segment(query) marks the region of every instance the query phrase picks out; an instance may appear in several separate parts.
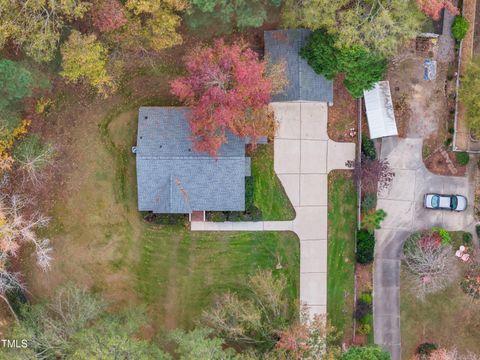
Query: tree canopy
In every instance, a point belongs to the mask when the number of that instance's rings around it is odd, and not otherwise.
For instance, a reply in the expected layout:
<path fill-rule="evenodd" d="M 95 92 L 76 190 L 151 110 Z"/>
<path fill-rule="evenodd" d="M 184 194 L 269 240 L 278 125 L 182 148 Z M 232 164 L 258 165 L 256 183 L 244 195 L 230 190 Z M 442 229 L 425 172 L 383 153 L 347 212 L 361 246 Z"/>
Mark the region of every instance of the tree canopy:
<path fill-rule="evenodd" d="M 258 55 L 250 49 L 243 43 L 225 44 L 223 40 L 217 40 L 212 47 L 200 47 L 191 52 L 185 59 L 187 75 L 177 79 L 171 83 L 171 90 L 182 102 L 191 107 L 192 113 L 189 122 L 192 133 L 195 151 L 207 152 L 214 157 L 223 143 L 227 142 L 226 132 L 229 131 L 233 134 L 243 138 L 249 137 L 254 145 L 259 137 L 272 134 L 274 127 L 273 111 L 268 107 L 271 97 L 271 93 L 277 89 L 275 82 L 270 76 L 276 72 L 269 71 L 266 62 L 259 60 Z"/>
<path fill-rule="evenodd" d="M 99 31 L 104 32 L 110 32 L 126 24 L 127 22 L 126 12 L 121 3 L 117 0 L 101 0 L 92 6 L 91 13 L 92 20 L 93 24 Z"/>
<path fill-rule="evenodd" d="M 187 22 L 190 27 L 194 29 L 205 26 L 211 26 L 212 22 L 223 24 L 223 30 L 230 31 L 236 28 L 258 27 L 262 26 L 267 17 L 267 12 L 270 7 L 277 7 L 281 5 L 281 0 L 191 0 L 191 9 L 188 11 Z"/>
<path fill-rule="evenodd" d="M 6 109 L 12 102 L 17 101 L 27 96 L 31 96 L 32 84 L 33 81 L 31 73 L 24 67 L 12 61 L 5 59 L 0 59 L 0 112 Z"/>
<path fill-rule="evenodd" d="M 37 61 L 51 61 L 58 46 L 61 34 L 67 23 L 76 19 L 81 19 L 89 8 L 90 2 L 79 0 L 19 0 L 15 1 L 7 0 L 0 0 L 0 47 L 3 47 L 9 41 L 24 48 L 25 53 Z"/>
<path fill-rule="evenodd" d="M 179 14 L 187 9 L 188 3 L 183 0 L 127 0 L 125 7 L 130 11 L 130 16 L 127 24 L 121 30 L 116 39 L 128 47 L 160 50 L 174 46 L 182 43 L 182 37 L 176 30 L 180 26 L 181 20 Z"/>
<path fill-rule="evenodd" d="M 387 68 L 387 61 L 381 56 L 377 55 L 360 45 L 356 45 L 349 47 L 337 47 L 337 36 L 328 33 L 326 30 L 320 29 L 312 33 L 307 44 L 300 52 L 301 56 L 306 59 L 308 63 L 316 73 L 324 75 L 327 79 L 332 80 L 340 73 L 345 73 L 344 85 L 351 95 L 356 98 L 363 96 L 363 91 L 371 89 L 375 83 L 382 79 Z"/>
<path fill-rule="evenodd" d="M 62 55 L 62 65 L 63 69 L 61 75 L 68 81 L 77 82 L 81 80 L 85 80 L 99 92 L 105 95 L 114 88 L 114 84 L 113 80 L 107 71 L 107 58 L 108 52 L 104 45 L 98 41 L 95 35 L 83 35 L 77 31 L 73 31 L 70 36 L 67 42 L 63 44 L 61 49 Z"/>
<path fill-rule="evenodd" d="M 335 45 L 339 48 L 349 48 L 353 46 L 362 46 L 371 51 L 387 57 L 393 55 L 401 44 L 407 40 L 416 37 L 424 19 L 413 0 L 341 0 L 337 1 L 315 0 L 287 0 L 283 9 L 283 22 L 286 27 L 305 27 L 313 30 L 324 29 L 329 33 L 336 36 Z"/>
<path fill-rule="evenodd" d="M 454 0 L 416 0 L 417 3 L 422 12 L 429 16 L 435 20 L 439 20 L 441 15 L 441 10 L 446 9 L 454 15 L 459 15 L 459 10 L 454 4 Z"/>
<path fill-rule="evenodd" d="M 340 356 L 340 360 L 390 360 L 391 358 L 390 354 L 386 351 L 380 347 L 375 345 L 374 346 L 350 347 L 348 351 L 344 353 Z"/>

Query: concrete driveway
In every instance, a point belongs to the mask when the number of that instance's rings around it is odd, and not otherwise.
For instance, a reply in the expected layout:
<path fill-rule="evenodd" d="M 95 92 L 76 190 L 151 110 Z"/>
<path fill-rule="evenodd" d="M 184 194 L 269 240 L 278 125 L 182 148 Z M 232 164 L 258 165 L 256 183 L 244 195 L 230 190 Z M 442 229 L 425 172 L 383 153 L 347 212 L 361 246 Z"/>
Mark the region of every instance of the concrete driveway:
<path fill-rule="evenodd" d="M 274 144 L 274 168 L 296 212 L 296 218 L 291 221 L 231 222 L 191 222 L 191 229 L 195 231 L 294 231 L 300 240 L 300 302 L 308 306 L 311 315 L 327 313 L 327 243 L 328 199 L 328 173 L 335 169 L 346 169 L 345 162 L 355 158 L 355 143 L 338 143 L 329 139 L 327 132 L 327 118 L 328 107 L 326 103 L 312 102 L 279 102 L 272 103 L 279 125 Z"/>
<path fill-rule="evenodd" d="M 391 352 L 393 360 L 401 360 L 400 331 L 400 260 L 403 242 L 412 232 L 437 226 L 452 230 L 473 230 L 475 223 L 473 214 L 474 182 L 473 178 L 465 177 L 450 177 L 434 175 L 425 168 L 421 157 L 423 140 L 419 138 L 383 138 L 382 143 L 381 158 L 386 158 L 389 162 L 396 175 L 389 189 L 378 194 L 377 208 L 386 210 L 387 216 L 380 230 L 376 230 L 376 243 L 374 269 L 374 327 L 375 343 L 383 346 Z M 423 195 L 429 192 L 448 194 L 458 194 L 466 196 L 470 203 L 466 211 L 460 213 L 445 211 L 428 210 L 423 208 Z"/>

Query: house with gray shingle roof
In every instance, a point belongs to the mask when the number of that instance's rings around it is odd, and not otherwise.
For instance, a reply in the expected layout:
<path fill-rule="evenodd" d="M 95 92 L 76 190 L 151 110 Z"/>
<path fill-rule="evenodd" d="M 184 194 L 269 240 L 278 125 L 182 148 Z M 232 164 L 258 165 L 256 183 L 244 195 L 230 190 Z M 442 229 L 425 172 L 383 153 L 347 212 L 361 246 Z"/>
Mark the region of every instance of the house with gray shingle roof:
<path fill-rule="evenodd" d="M 191 133 L 187 119 L 189 111 L 187 107 L 141 107 L 139 111 L 136 153 L 136 161 L 138 196 L 138 207 L 140 211 L 150 211 L 154 213 L 177 213 L 190 214 L 194 211 L 245 211 L 245 177 L 250 175 L 250 158 L 245 157 L 245 149 L 246 141 L 231 134 L 227 134 L 228 143 L 223 145 L 220 149 L 217 157 L 213 158 L 205 153 L 197 153 L 192 149 Z"/>
<path fill-rule="evenodd" d="M 264 31 L 265 55 L 274 65 L 281 62 L 286 62 L 286 68 L 288 81 L 288 85 L 283 92 L 272 97 L 273 102 L 309 101 L 322 102 L 333 104 L 333 85 L 332 81 L 325 79 L 322 75 L 316 74 L 306 61 L 300 57 L 299 52 L 306 44 L 310 35 L 311 31 L 306 29 L 289 29 L 285 30 Z"/>

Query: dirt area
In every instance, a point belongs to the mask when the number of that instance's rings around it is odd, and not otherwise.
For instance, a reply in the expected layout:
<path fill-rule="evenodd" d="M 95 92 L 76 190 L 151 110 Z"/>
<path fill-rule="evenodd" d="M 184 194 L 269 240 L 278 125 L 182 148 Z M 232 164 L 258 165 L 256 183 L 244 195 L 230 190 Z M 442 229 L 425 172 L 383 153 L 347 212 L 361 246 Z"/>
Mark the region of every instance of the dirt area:
<path fill-rule="evenodd" d="M 327 129 L 329 137 L 333 140 L 339 142 L 356 142 L 356 135 L 358 111 L 358 101 L 351 96 L 343 85 L 344 76 L 338 76 L 334 81 L 333 85 L 334 99 L 333 106 L 329 107 L 328 112 L 328 125 Z"/>
<path fill-rule="evenodd" d="M 358 263 L 357 262 L 355 271 L 356 275 L 357 294 L 361 294 L 363 292 L 372 290 L 373 286 L 372 280 L 373 266 L 372 264 L 363 265 Z"/>
<path fill-rule="evenodd" d="M 451 151 L 447 151 L 442 147 L 432 152 L 428 157 L 423 160 L 427 168 L 434 173 L 439 175 L 454 176 L 465 176 L 467 167 L 463 165 L 460 165 L 456 159 L 455 153 Z"/>
<path fill-rule="evenodd" d="M 461 176 L 465 175 L 465 168 L 458 164 L 451 149 L 455 107 L 455 58 L 452 39 L 443 35 L 438 39 L 422 40 L 418 42 L 412 42 L 393 60 L 388 72 L 398 129 L 400 136 L 411 137 L 420 137 L 424 139 L 423 156 L 427 168 L 435 174 Z M 436 78 L 432 80 L 424 80 L 424 62 L 427 59 L 437 60 Z"/>

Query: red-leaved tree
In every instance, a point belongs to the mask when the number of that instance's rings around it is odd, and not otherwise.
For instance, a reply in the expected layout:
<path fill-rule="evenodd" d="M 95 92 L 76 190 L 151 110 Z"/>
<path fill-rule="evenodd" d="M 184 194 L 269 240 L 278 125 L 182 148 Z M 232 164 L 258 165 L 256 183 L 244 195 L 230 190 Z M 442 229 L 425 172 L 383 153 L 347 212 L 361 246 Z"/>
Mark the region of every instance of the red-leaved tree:
<path fill-rule="evenodd" d="M 435 20 L 439 20 L 441 12 L 444 8 L 454 15 L 459 15 L 459 9 L 454 5 L 453 0 L 417 0 L 417 3 L 421 11 Z"/>
<path fill-rule="evenodd" d="M 256 53 L 250 49 L 242 42 L 237 42 L 231 45 L 226 44 L 222 39 L 216 41 L 212 47 L 199 47 L 186 56 L 185 63 L 188 75 L 177 79 L 171 83 L 171 92 L 187 105 L 191 107 L 191 116 L 189 120 L 195 150 L 201 152 L 207 152 L 214 157 L 222 145 L 227 142 L 226 131 L 243 138 L 249 137 L 254 146 L 259 137 L 272 135 L 275 127 L 273 112 L 269 106 L 272 93 L 279 91 L 278 84 L 284 83 L 282 71 L 272 71 L 265 61 L 261 61 Z"/>
<path fill-rule="evenodd" d="M 122 26 L 127 23 L 127 18 L 123 7 L 118 0 L 100 0 L 92 7 L 91 14 L 93 24 L 96 28 L 102 32 L 110 32 Z"/>

